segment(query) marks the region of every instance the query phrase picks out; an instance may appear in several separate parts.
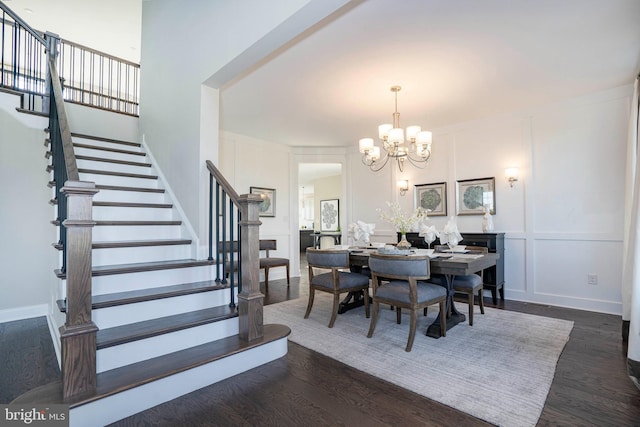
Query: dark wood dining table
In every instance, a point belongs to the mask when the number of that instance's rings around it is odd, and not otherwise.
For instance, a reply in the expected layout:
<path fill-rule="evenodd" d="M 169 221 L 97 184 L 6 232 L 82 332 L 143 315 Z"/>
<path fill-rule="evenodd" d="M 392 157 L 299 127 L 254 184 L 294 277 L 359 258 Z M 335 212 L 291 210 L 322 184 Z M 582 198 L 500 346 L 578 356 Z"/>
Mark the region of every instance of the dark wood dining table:
<path fill-rule="evenodd" d="M 453 279 L 456 276 L 473 274 L 495 265 L 500 256 L 496 253 L 476 254 L 457 254 L 443 253 L 438 256 L 430 259 L 430 274 L 442 274 L 446 278 L 447 286 L 447 312 L 452 313 L 447 316 L 446 327 L 447 331 L 456 325 L 466 320 L 466 315 L 457 311 L 454 300 Z M 350 265 L 353 272 L 364 272 L 364 268 L 368 268 L 369 254 L 376 249 L 356 249 L 350 251 Z M 440 317 L 443 313 L 439 313 L 436 319 L 427 329 L 426 335 L 435 338 L 440 338 Z M 353 302 L 343 302 L 344 306 L 340 306 L 343 312 L 353 307 L 347 305 L 357 306 L 362 305 L 362 301 L 358 300 L 357 296 L 352 296 Z"/>

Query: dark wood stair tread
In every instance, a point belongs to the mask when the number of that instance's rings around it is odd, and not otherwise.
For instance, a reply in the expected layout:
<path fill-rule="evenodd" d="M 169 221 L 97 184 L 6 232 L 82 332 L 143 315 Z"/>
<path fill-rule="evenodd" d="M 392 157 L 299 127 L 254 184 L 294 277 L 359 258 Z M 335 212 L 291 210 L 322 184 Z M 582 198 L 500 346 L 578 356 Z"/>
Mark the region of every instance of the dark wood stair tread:
<path fill-rule="evenodd" d="M 92 300 L 92 309 L 98 309 L 122 305 L 142 302 L 200 293 L 223 289 L 228 289 L 228 285 L 221 285 L 212 280 L 153 288 L 99 295 L 93 295 Z M 62 312 L 66 312 L 66 300 L 57 300 L 58 309 Z"/>
<path fill-rule="evenodd" d="M 103 175 L 118 176 L 134 178 L 151 179 L 158 179 L 158 176 L 154 175 L 136 174 L 120 172 L 91 169 L 78 169 L 78 173 L 96 174 Z"/>
<path fill-rule="evenodd" d="M 165 189 L 159 188 L 132 187 L 125 186 L 105 185 L 96 185 L 96 188 L 100 190 L 128 191 L 135 192 L 144 192 L 161 193 L 165 193 Z M 53 186 L 55 186 L 55 181 L 52 181 Z"/>
<path fill-rule="evenodd" d="M 106 221 L 95 221 L 95 226 L 173 226 L 180 225 L 183 223 L 179 220 L 161 221 Z M 52 220 L 51 223 L 52 224 L 59 227 L 60 223 L 58 220 Z"/>
<path fill-rule="evenodd" d="M 186 259 L 184 260 L 161 261 L 141 263 L 125 264 L 99 266 L 94 266 L 92 269 L 92 276 L 100 276 L 132 273 L 173 269 L 194 267 L 211 265 L 215 264 L 215 261 L 203 260 Z M 56 276 L 61 279 L 66 279 L 66 272 L 62 272 L 60 269 L 56 269 L 55 272 Z"/>
<path fill-rule="evenodd" d="M 121 241 L 99 242 L 92 242 L 92 249 L 102 249 L 121 248 L 144 247 L 163 246 L 186 245 L 191 244 L 193 240 L 187 239 L 156 239 L 152 240 L 129 240 Z M 63 246 L 59 243 L 53 244 L 54 248 L 61 250 Z"/>
<path fill-rule="evenodd" d="M 100 157 L 81 155 L 76 155 L 76 160 L 83 160 L 101 162 L 117 164 L 130 166 L 143 167 L 147 167 L 149 168 L 153 165 L 150 163 L 136 162 L 123 160 L 106 158 Z"/>
<path fill-rule="evenodd" d="M 165 334 L 208 324 L 238 316 L 237 309 L 226 306 L 215 307 L 148 320 L 100 330 L 97 331 L 96 340 L 98 350 Z"/>
<path fill-rule="evenodd" d="M 89 139 L 99 141 L 106 142 L 128 146 L 141 147 L 141 144 L 139 143 L 132 142 L 114 139 L 96 136 L 84 134 L 79 133 L 71 132 L 71 136 L 76 138 Z"/>
<path fill-rule="evenodd" d="M 146 153 L 138 151 L 127 150 L 108 147 L 99 146 L 87 144 L 79 143 L 73 143 L 74 148 L 83 148 L 87 149 L 104 151 L 116 153 L 132 155 L 144 157 Z"/>
<path fill-rule="evenodd" d="M 98 207 L 120 207 L 151 208 L 171 208 L 174 206 L 169 203 L 151 203 L 129 202 L 117 202 L 97 201 L 93 201 L 91 206 Z M 52 199 L 48 202 L 52 205 L 57 205 L 58 201 L 57 199 Z"/>
<path fill-rule="evenodd" d="M 37 403 L 60 404 L 64 403 L 73 408 L 167 377 L 171 375 L 186 371 L 265 344 L 287 337 L 291 331 L 287 326 L 276 324 L 266 324 L 264 328 L 264 337 L 250 342 L 241 340 L 238 335 L 232 336 L 140 362 L 97 374 L 97 390 L 95 394 L 63 402 L 61 382 L 54 382 L 28 392 L 11 402 L 17 404 L 32 404 Z"/>

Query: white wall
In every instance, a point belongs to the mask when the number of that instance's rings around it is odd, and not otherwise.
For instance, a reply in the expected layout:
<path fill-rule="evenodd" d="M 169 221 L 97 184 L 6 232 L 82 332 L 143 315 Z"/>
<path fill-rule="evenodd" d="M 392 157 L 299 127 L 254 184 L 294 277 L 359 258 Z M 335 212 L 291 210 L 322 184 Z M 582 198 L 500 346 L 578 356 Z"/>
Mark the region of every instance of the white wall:
<path fill-rule="evenodd" d="M 188 220 L 202 239 L 206 237 L 206 223 L 207 175 L 205 161 L 210 160 L 218 164 L 218 89 L 202 86 L 212 75 L 263 37 L 310 0 L 290 0 L 277 2 L 256 0 L 223 0 L 215 1 L 185 0 L 178 2 L 170 0 L 143 1 L 142 21 L 140 130 L 154 155 L 169 184 L 173 189 L 187 216 Z"/>
<path fill-rule="evenodd" d="M 2 293 L 0 300 L 0 322 L 35 316 L 46 315 L 57 283 L 53 270 L 57 268 L 58 254 L 51 244 L 57 242 L 57 229 L 50 223 L 54 218 L 54 208 L 48 203 L 52 196 L 52 190 L 47 186 L 50 176 L 46 169 L 49 162 L 45 157 L 44 139 L 49 136 L 43 131 L 48 125 L 47 119 L 17 112 L 19 97 L 0 92 L 0 183 L 0 201 L 0 234 L 4 241 L 0 248 L 0 281 Z"/>
<path fill-rule="evenodd" d="M 505 272 L 506 276 L 506 298 L 620 314 L 621 310 L 621 262 L 626 138 L 631 87 L 625 86 L 518 113 L 485 119 L 434 130 L 433 156 L 425 170 L 407 167 L 403 174 L 391 170 L 375 173 L 362 166 L 355 145 L 349 157 L 351 202 L 348 222 L 358 219 L 377 223 L 375 241 L 393 241 L 395 235 L 391 227 L 378 219 L 374 209 L 385 206 L 383 202 L 398 200 L 407 212 L 414 208 L 413 191 L 401 198 L 395 186 L 396 179 L 408 179 L 410 185 L 447 181 L 449 215 L 455 215 L 455 180 L 488 177 L 496 177 L 496 213 L 494 220 L 496 231 L 506 232 Z M 461 231 L 481 232 L 482 216 L 459 216 L 456 220 Z M 510 189 L 503 170 L 512 166 L 520 167 L 520 180 Z M 431 222 L 440 228 L 446 223 L 447 217 L 431 217 Z M 587 285 L 587 274 L 597 274 L 598 285 Z"/>

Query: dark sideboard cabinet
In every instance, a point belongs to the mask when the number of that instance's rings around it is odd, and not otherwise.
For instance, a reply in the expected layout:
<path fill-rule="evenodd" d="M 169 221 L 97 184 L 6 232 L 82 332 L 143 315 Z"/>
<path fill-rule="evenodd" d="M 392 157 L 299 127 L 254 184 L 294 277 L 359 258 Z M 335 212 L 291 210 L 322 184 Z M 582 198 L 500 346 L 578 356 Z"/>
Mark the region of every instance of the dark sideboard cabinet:
<path fill-rule="evenodd" d="M 314 247 L 314 235 L 313 237 L 314 230 L 312 229 L 301 229 L 300 232 L 300 252 L 305 252 L 307 247 Z"/>
<path fill-rule="evenodd" d="M 461 232 L 463 239 L 460 244 L 471 246 L 478 246 L 487 247 L 489 252 L 499 254 L 499 258 L 495 266 L 489 268 L 484 271 L 484 288 L 491 290 L 493 303 L 497 304 L 497 292 L 499 291 L 501 300 L 504 300 L 504 233 L 471 233 Z M 407 233 L 406 238 L 415 248 L 426 248 L 428 247 L 423 238 L 416 233 Z M 432 243 L 431 247 L 440 244 L 439 239 Z M 399 233 L 397 238 L 400 239 Z"/>

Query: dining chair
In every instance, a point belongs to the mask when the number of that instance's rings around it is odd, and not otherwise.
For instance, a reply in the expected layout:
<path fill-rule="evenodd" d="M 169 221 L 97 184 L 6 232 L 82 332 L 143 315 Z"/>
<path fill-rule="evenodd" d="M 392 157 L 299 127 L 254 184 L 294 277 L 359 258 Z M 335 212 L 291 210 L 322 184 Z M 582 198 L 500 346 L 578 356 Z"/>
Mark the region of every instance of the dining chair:
<path fill-rule="evenodd" d="M 405 308 L 410 310 L 410 322 L 408 339 L 405 351 L 411 351 L 414 340 L 419 310 L 439 302 L 440 313 L 445 313 L 447 292 L 443 287 L 427 282 L 430 276 L 428 256 L 417 256 L 389 255 L 372 253 L 369 258 L 369 265 L 372 275 L 373 310 L 370 327 L 367 337 L 372 337 L 377 321 L 380 304 L 388 304 L 397 308 Z M 441 336 L 446 336 L 446 316 L 441 316 Z"/>
<path fill-rule="evenodd" d="M 265 252 L 265 257 L 260 257 L 259 262 L 259 268 L 264 270 L 265 286 L 265 290 L 268 291 L 268 281 L 270 268 L 279 267 L 285 267 L 286 269 L 287 286 L 289 287 L 290 283 L 290 272 L 289 267 L 290 263 L 288 258 L 270 257 L 270 251 L 274 251 L 277 250 L 277 241 L 274 239 L 268 239 L 262 240 L 259 240 L 259 250 Z"/>
<path fill-rule="evenodd" d="M 333 294 L 333 303 L 330 321 L 328 327 L 332 328 L 337 317 L 339 306 L 339 299 L 341 294 L 351 292 L 364 291 L 365 314 L 368 319 L 370 315 L 369 302 L 369 278 L 364 275 L 344 270 L 349 268 L 349 250 L 344 250 L 307 248 L 306 252 L 309 274 L 309 298 L 307 308 L 304 316 L 305 320 L 309 317 L 313 304 L 316 290 Z"/>
<path fill-rule="evenodd" d="M 484 270 L 477 273 L 469 275 L 462 275 L 454 276 L 452 286 L 455 293 L 461 293 L 467 295 L 469 310 L 469 325 L 473 326 L 474 302 L 474 297 L 477 295 L 481 314 L 484 314 L 483 294 L 484 280 Z M 488 248 L 476 246 L 466 246 L 465 250 L 470 254 L 488 254 Z M 433 283 L 446 287 L 447 285 L 445 276 L 440 274 L 433 274 L 429 281 Z"/>

